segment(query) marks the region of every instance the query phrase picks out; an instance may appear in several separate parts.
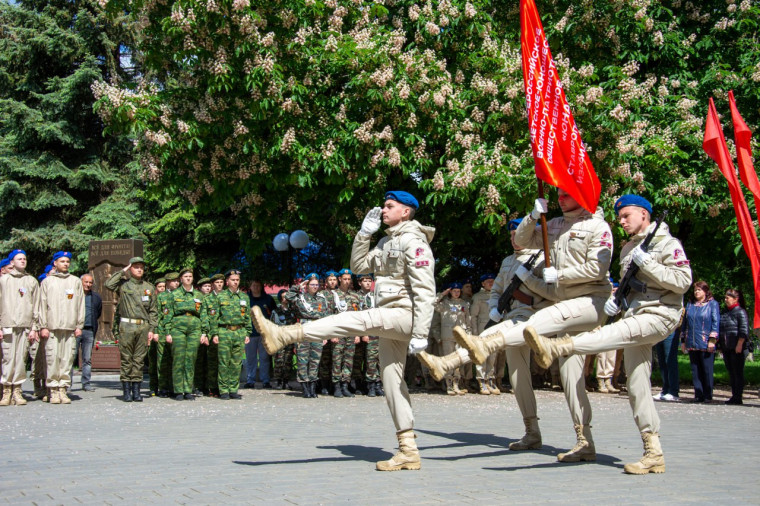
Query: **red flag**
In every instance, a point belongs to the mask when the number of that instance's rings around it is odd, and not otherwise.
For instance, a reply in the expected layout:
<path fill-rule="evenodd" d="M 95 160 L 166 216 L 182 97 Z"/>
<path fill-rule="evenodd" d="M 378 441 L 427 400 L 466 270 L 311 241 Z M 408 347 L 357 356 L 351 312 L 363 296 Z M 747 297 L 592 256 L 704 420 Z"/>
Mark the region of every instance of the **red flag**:
<path fill-rule="evenodd" d="M 582 143 L 580 134 L 565 96 L 534 0 L 520 0 L 522 60 L 531 141 L 537 177 L 546 182 L 567 192 L 584 208 L 593 213 L 596 209 L 600 197 L 601 185 Z"/>
<path fill-rule="evenodd" d="M 712 98 L 710 98 L 709 107 L 703 144 L 704 151 L 718 164 L 719 168 L 727 180 L 733 205 L 736 213 L 738 226 L 743 246 L 751 264 L 755 293 L 754 329 L 760 327 L 760 247 L 752 219 L 742 192 L 717 114 Z"/>
<path fill-rule="evenodd" d="M 741 116 L 736 106 L 733 91 L 729 91 L 729 100 L 734 128 L 734 134 L 737 153 L 737 159 L 739 170 L 739 175 L 744 186 L 750 190 L 754 197 L 756 212 L 756 216 L 760 211 L 760 184 L 752 162 L 750 142 L 752 133 Z"/>

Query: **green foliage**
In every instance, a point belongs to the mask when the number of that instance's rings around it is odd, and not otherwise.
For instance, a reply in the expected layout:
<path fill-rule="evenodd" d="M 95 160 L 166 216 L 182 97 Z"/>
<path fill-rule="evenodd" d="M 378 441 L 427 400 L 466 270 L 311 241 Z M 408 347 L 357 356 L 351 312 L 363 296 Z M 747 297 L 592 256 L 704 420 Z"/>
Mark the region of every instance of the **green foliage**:
<path fill-rule="evenodd" d="M 524 112 L 518 2 L 460 1 L 279 0 L 252 3 L 248 0 L 180 0 L 170 3 L 147 0 L 110 0 L 105 8 L 115 16 L 128 11 L 141 29 L 136 52 L 145 72 L 141 81 L 128 86 L 102 82 L 95 87 L 100 115 L 117 131 L 134 133 L 144 175 L 158 195 L 179 206 L 155 232 L 170 232 L 191 207 L 199 220 L 213 220 L 237 232 L 240 246 L 253 259 L 277 232 L 302 228 L 319 237 L 328 237 L 345 251 L 365 212 L 380 201 L 385 188 L 411 189 L 424 204 L 418 218 L 437 227 L 436 254 L 451 276 L 458 276 L 471 261 L 477 270 L 495 268 L 507 249 L 506 220 L 524 213 L 537 193 Z M 698 278 L 748 288 L 747 262 L 735 253 L 739 240 L 725 182 L 700 147 L 707 98 L 715 95 L 720 112 L 727 113 L 726 92 L 733 88 L 748 124 L 755 130 L 760 118 L 760 47 L 755 40 L 760 9 L 754 2 L 619 0 L 606 2 L 555 0 L 538 3 L 564 87 L 603 187 L 601 204 L 612 221 L 611 204 L 620 193 L 635 192 L 647 196 L 658 209 L 671 210 L 671 228 L 684 242 Z"/>

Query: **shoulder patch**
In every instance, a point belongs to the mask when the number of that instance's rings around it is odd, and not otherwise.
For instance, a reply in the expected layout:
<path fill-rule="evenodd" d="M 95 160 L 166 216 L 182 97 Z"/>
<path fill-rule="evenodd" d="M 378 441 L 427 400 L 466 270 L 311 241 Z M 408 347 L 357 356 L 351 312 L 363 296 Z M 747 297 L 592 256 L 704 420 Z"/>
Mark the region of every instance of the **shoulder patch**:
<path fill-rule="evenodd" d="M 673 258 L 676 262 L 676 266 L 690 265 L 690 261 L 686 258 L 685 253 L 682 249 L 679 248 L 674 250 Z"/>

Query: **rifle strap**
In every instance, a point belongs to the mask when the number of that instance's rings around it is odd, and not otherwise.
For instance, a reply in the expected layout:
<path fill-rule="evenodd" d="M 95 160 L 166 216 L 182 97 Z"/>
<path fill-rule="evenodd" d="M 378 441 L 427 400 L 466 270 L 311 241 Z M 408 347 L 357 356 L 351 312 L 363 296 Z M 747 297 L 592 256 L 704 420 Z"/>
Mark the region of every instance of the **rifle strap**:
<path fill-rule="evenodd" d="M 531 306 L 533 305 L 533 297 L 528 295 L 521 291 L 522 290 L 516 289 L 513 294 L 513 298 L 526 305 Z"/>

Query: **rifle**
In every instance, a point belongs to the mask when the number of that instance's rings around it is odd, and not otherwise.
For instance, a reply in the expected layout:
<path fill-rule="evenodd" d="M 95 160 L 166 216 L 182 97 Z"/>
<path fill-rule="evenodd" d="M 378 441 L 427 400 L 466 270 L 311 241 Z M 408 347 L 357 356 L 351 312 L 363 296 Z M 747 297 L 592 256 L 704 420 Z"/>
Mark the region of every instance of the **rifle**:
<path fill-rule="evenodd" d="M 629 305 L 627 299 L 632 289 L 642 293 L 646 293 L 647 289 L 646 283 L 639 280 L 636 276 L 641 268 L 632 261 L 631 264 L 620 282 L 617 290 L 614 295 L 614 302 L 623 312 L 629 310 Z M 640 246 L 644 252 L 648 251 L 649 246 L 661 224 L 667 216 L 668 211 L 664 210 L 657 219 L 654 229 L 645 237 Z M 614 317 L 608 317 L 604 325 L 611 323 Z"/>
<path fill-rule="evenodd" d="M 497 308 L 500 313 L 504 313 L 511 305 L 514 299 L 514 293 L 519 289 L 523 282 L 515 275 L 508 286 L 498 299 Z M 527 261 L 522 264 L 526 269 L 531 270 L 536 262 L 542 251 L 542 250 L 531 255 Z M 498 323 L 489 319 L 489 321 L 484 328 L 488 328 Z"/>

